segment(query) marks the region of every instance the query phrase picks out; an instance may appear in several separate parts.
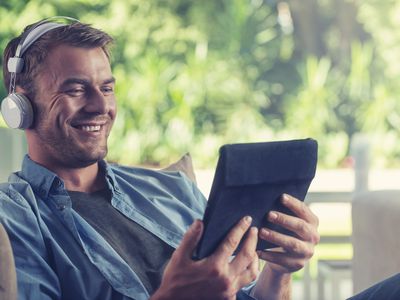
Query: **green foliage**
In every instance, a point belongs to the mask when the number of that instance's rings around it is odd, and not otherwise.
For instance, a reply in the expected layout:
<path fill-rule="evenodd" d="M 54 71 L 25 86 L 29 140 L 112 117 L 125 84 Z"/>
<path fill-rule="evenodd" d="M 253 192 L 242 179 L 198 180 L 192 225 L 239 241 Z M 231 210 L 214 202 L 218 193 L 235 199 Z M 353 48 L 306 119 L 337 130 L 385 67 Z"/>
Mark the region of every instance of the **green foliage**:
<path fill-rule="evenodd" d="M 370 136 L 376 165 L 394 164 L 400 153 L 396 141 L 399 137 L 400 120 L 398 100 L 400 71 L 400 34 L 397 30 L 400 5 L 396 1 L 314 0 L 269 1 L 265 0 L 177 0 L 173 1 L 159 0 L 10 0 L 0 2 L 0 46 L 4 48 L 9 39 L 19 33 L 25 25 L 47 16 L 69 15 L 107 31 L 115 38 L 112 60 L 113 69 L 117 80 L 118 115 L 110 140 L 109 159 L 127 164 L 163 164 L 173 160 L 185 152 L 190 151 L 199 165 L 210 165 L 215 161 L 219 146 L 223 143 L 313 137 L 320 142 L 320 166 L 335 167 L 350 153 L 350 145 L 354 133 L 363 132 Z M 0 97 L 6 96 L 7 90 L 0 86 Z M 5 125 L 0 117 L 0 127 Z"/>

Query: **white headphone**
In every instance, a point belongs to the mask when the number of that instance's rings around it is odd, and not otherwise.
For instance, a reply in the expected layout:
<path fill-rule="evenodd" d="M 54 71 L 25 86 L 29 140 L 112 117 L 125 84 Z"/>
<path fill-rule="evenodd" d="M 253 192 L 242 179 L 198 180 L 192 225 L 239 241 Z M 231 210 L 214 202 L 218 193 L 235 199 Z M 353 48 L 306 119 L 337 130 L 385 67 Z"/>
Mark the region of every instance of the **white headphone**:
<path fill-rule="evenodd" d="M 56 19 L 60 19 L 69 21 L 78 22 L 80 21 L 73 18 L 61 16 L 57 16 L 42 20 L 33 27 L 23 34 L 16 50 L 14 57 L 10 57 L 7 63 L 8 70 L 11 74 L 8 97 L 4 98 L 1 104 L 1 112 L 6 123 L 10 128 L 19 129 L 25 129 L 30 127 L 33 122 L 33 110 L 29 99 L 25 95 L 15 92 L 16 84 L 16 74 L 21 72 L 23 70 L 24 62 L 23 55 L 30 46 L 44 34 L 56 28 L 67 26 L 68 24 L 53 22 L 52 21 Z"/>

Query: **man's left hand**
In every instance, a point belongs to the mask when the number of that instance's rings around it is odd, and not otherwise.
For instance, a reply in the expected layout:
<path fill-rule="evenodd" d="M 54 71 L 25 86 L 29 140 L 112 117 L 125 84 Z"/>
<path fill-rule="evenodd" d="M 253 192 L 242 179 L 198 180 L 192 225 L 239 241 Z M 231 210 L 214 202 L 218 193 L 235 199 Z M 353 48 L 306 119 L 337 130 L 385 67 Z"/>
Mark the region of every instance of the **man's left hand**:
<path fill-rule="evenodd" d="M 303 268 L 308 260 L 313 256 L 315 246 L 319 241 L 319 235 L 317 229 L 319 221 L 316 215 L 311 211 L 307 205 L 295 198 L 285 194 L 281 198 L 283 204 L 293 212 L 294 216 L 275 211 L 271 211 L 267 216 L 269 221 L 293 232 L 294 236 L 286 235 L 266 228 L 262 228 L 259 233 L 259 238 L 275 244 L 278 248 L 262 251 L 257 251 L 259 258 L 266 261 L 265 266 L 252 290 L 252 296 L 260 300 L 286 300 L 291 299 L 291 273 Z"/>
<path fill-rule="evenodd" d="M 265 228 L 261 229 L 259 233 L 259 238 L 273 243 L 280 247 L 280 251 L 258 251 L 259 258 L 266 260 L 272 271 L 279 273 L 291 273 L 303 268 L 305 264 L 313 255 L 315 245 L 319 242 L 318 225 L 319 222 L 317 217 L 305 203 L 291 196 L 284 194 L 281 199 L 282 203 L 294 213 L 294 217 L 274 210 L 268 214 L 268 221 L 281 226 L 296 234 L 293 236 L 285 235 L 275 231 Z"/>

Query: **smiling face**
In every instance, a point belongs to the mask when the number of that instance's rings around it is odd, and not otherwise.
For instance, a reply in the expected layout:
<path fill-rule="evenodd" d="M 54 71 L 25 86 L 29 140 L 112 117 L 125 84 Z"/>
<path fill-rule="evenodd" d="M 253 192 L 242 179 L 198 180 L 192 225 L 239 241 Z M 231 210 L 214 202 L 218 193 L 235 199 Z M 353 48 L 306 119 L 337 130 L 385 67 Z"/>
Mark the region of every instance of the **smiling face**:
<path fill-rule="evenodd" d="M 114 93 L 114 79 L 112 75 L 109 60 L 101 48 L 90 49 L 61 45 L 51 50 L 43 65 L 39 76 L 35 79 L 36 95 L 32 102 L 35 109 L 34 126 L 26 131 L 29 149 L 29 154 L 32 159 L 51 169 L 52 166 L 71 168 L 79 168 L 88 166 L 95 163 L 107 155 L 107 139 L 116 115 L 116 107 Z"/>

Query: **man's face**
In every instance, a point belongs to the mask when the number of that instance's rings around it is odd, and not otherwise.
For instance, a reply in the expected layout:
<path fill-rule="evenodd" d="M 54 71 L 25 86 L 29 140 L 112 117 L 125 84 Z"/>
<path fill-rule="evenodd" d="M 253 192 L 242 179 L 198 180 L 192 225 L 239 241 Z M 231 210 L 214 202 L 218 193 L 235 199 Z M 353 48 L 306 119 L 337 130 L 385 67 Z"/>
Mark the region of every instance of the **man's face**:
<path fill-rule="evenodd" d="M 28 130 L 32 138 L 28 140 L 31 151 L 31 147 L 44 165 L 61 165 L 74 168 L 84 167 L 94 163 L 105 157 L 107 150 L 107 139 L 116 115 L 116 107 L 114 93 L 114 81 L 109 62 L 104 52 L 101 48 L 88 49 L 61 45 L 51 50 L 42 67 L 39 76 L 34 80 L 37 91 L 36 96 L 33 101 L 36 111 L 33 129 Z"/>

